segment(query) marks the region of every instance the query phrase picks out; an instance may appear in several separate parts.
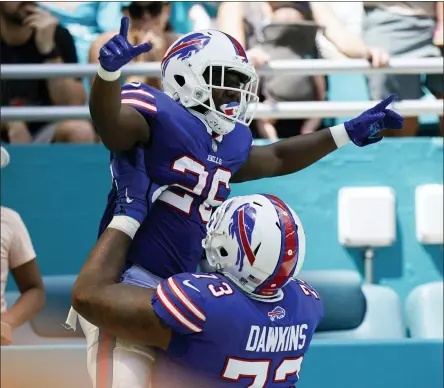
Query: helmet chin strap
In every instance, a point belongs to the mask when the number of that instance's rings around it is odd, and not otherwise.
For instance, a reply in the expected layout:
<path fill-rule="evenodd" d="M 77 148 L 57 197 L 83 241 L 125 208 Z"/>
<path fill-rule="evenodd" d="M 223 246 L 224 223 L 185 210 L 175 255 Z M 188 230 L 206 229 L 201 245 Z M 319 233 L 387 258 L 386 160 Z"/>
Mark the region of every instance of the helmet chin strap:
<path fill-rule="evenodd" d="M 220 135 L 225 135 L 229 133 L 235 128 L 236 122 L 228 119 L 222 115 L 221 115 L 216 112 L 208 109 L 204 116 L 207 123 L 212 131 Z"/>
<path fill-rule="evenodd" d="M 230 119 L 219 113 L 212 98 L 209 98 L 209 106 L 213 109 L 208 109 L 205 114 L 205 119 L 207 123 L 212 130 L 214 132 L 220 135 L 225 135 L 231 132 L 234 128 L 236 124 L 236 121 Z"/>
<path fill-rule="evenodd" d="M 200 104 L 190 108 L 203 115 L 206 122 L 210 128 L 213 132 L 219 135 L 225 135 L 231 132 L 234 128 L 236 124 L 235 120 L 230 120 L 225 117 L 221 114 L 218 114 L 217 110 L 213 110 L 209 109 L 202 104 Z M 213 104 L 208 100 L 205 104 L 212 106 L 214 106 L 214 102 Z"/>

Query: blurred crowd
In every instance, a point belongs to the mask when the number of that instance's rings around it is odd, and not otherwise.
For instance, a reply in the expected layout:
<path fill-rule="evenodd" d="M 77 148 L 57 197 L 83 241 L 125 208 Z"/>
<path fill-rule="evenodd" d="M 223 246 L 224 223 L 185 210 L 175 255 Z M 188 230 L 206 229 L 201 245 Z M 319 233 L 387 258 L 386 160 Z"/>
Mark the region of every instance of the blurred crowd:
<path fill-rule="evenodd" d="M 386 67 L 391 57 L 420 58 L 442 56 L 443 36 L 443 2 L 189 2 L 4 2 L 0 2 L 1 64 L 72 63 L 97 63 L 100 47 L 117 32 L 122 14 L 130 17 L 129 41 L 133 44 L 149 41 L 154 46 L 150 52 L 135 59 L 138 62 L 159 62 L 169 46 L 182 34 L 195 30 L 217 28 L 234 36 L 246 47 L 250 61 L 258 68 L 272 60 L 286 59 L 297 60 L 320 58 L 334 59 L 345 58 L 364 58 L 374 67 Z M 80 106 L 86 103 L 91 80 L 72 78 L 54 78 L 35 80 L 1 80 L 1 106 Z M 1 122 L 1 141 L 19 144 L 38 143 L 94 143 L 100 141 L 90 120 L 64 120 L 55 122 L 33 122 L 17 121 Z M 274 74 L 261 78 L 261 101 L 268 104 L 281 101 L 323 101 L 329 99 L 328 77 Z M 416 100 L 428 94 L 440 99 L 443 95 L 443 74 L 427 75 L 387 75 L 367 76 L 369 98 L 377 100 L 396 92 L 401 99 Z M 316 131 L 325 124 L 321 118 L 283 120 L 256 120 L 251 128 L 255 136 L 271 140 Z M 405 122 L 405 130 L 395 136 L 417 136 L 419 127 L 417 117 L 408 117 Z M 144 82 L 161 88 L 160 79 L 140 76 L 130 76 L 124 82 Z M 443 134 L 443 122 L 441 117 L 440 129 Z"/>

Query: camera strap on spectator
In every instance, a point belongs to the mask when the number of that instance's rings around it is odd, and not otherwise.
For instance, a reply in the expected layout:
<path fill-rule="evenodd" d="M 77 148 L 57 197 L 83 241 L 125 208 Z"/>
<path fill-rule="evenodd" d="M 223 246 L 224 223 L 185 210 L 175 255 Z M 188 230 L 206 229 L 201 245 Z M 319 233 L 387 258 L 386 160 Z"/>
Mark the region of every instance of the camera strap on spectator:
<path fill-rule="evenodd" d="M 311 22 L 305 22 L 301 23 L 281 24 L 274 23 L 266 25 L 263 29 L 264 40 L 262 44 L 263 50 L 275 60 L 284 59 L 297 59 L 312 58 L 316 56 L 316 47 L 315 38 L 318 30 L 318 26 Z M 306 101 L 317 100 L 315 87 L 311 76 L 295 75 L 288 76 L 276 74 L 277 75 L 267 76 L 263 78 L 263 93 L 267 100 L 276 101 Z"/>

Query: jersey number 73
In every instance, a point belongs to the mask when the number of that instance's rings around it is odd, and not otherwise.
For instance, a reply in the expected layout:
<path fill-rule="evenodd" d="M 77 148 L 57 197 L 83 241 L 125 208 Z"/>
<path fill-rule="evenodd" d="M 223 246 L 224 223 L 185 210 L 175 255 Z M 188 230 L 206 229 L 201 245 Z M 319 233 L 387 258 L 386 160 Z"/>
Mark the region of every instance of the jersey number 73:
<path fill-rule="evenodd" d="M 273 374 L 273 383 L 285 382 L 289 376 L 296 375 L 299 377 L 298 373 L 299 373 L 303 359 L 303 355 L 295 358 L 284 358 L 276 368 L 274 371 L 270 371 L 271 368 L 271 360 L 258 360 L 244 359 L 232 357 L 227 357 L 225 365 L 221 377 L 226 380 L 237 382 L 242 378 L 248 377 L 254 380 L 246 388 L 265 388 L 270 376 L 270 372 Z"/>

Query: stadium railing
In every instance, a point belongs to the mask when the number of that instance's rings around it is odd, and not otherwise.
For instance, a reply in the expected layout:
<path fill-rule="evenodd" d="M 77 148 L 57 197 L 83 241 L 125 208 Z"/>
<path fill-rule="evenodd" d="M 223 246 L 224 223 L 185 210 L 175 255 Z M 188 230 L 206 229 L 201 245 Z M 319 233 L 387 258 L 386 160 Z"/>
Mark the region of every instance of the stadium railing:
<path fill-rule="evenodd" d="M 260 75 L 280 74 L 307 75 L 346 74 L 353 73 L 368 74 L 444 74 L 444 63 L 443 58 L 429 58 L 409 59 L 395 58 L 390 60 L 389 66 L 384 68 L 372 68 L 366 60 L 353 59 L 341 60 L 286 60 L 272 61 L 258 71 Z M 340 117 L 356 115 L 373 105 L 372 101 L 339 102 L 331 101 L 309 102 L 282 102 L 271 104 L 260 104 L 256 114 L 256 118 L 273 118 L 280 119 L 316 117 Z M 13 65 L 2 65 L 0 74 L 2 79 L 35 79 L 65 77 L 92 77 L 96 74 L 97 64 L 39 64 L 33 65 L 15 64 Z M 56 107 L 1 107 L 1 120 L 18 120 L 35 121 L 90 118 L 87 106 L 77 107 L 60 106 Z M 416 116 L 428 114 L 443 115 L 444 111 L 442 101 L 438 100 L 404 100 L 394 105 L 394 109 L 404 116 Z M 160 63 L 130 64 L 123 69 L 123 75 L 135 75 L 160 76 Z"/>
<path fill-rule="evenodd" d="M 283 60 L 271 61 L 257 71 L 261 75 L 270 75 L 279 72 L 280 75 L 286 74 L 299 75 L 322 75 L 354 72 L 364 74 L 443 74 L 444 58 L 422 58 L 414 59 L 394 58 L 389 61 L 389 66 L 384 68 L 374 68 L 369 65 L 368 61 L 359 59 L 331 60 L 318 59 L 314 60 L 307 59 L 301 60 Z M 97 64 L 10 64 L 1 66 L 0 74 L 2 79 L 30 79 L 55 78 L 68 76 L 81 77 L 92 77 L 96 75 L 97 69 Z M 123 75 L 134 75 L 161 76 L 161 66 L 160 62 L 129 64 L 122 69 Z"/>
<path fill-rule="evenodd" d="M 322 118 L 333 117 L 355 116 L 377 103 L 376 101 L 351 102 L 314 102 L 282 102 L 271 105 L 265 104 L 260 104 L 255 115 L 256 118 L 272 118 L 281 119 L 318 117 Z M 67 119 L 82 119 L 90 117 L 88 106 L 75 107 L 65 106 L 57 106 L 55 107 L 1 107 L 0 115 L 2 120 L 25 120 L 29 122 L 50 120 L 55 121 Z M 442 100 L 405 100 L 394 105 L 394 109 L 403 116 L 416 116 L 427 114 L 443 115 L 443 105 Z"/>

